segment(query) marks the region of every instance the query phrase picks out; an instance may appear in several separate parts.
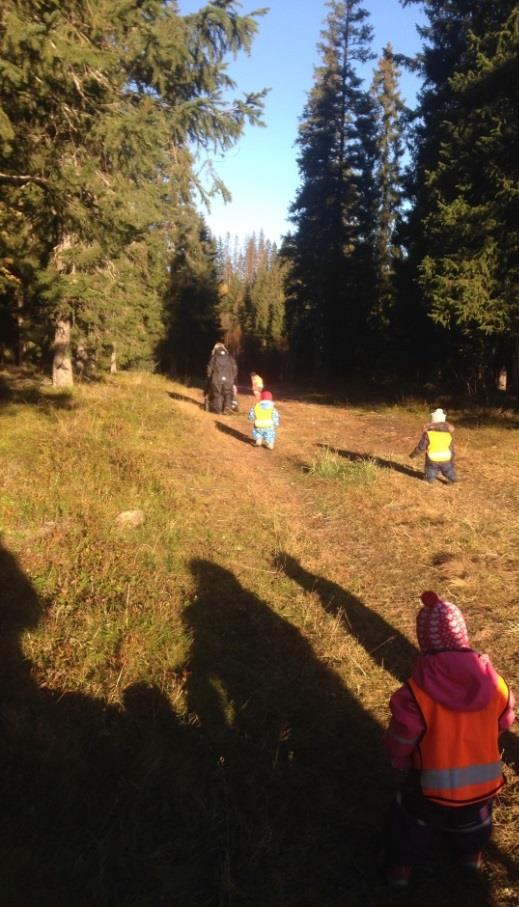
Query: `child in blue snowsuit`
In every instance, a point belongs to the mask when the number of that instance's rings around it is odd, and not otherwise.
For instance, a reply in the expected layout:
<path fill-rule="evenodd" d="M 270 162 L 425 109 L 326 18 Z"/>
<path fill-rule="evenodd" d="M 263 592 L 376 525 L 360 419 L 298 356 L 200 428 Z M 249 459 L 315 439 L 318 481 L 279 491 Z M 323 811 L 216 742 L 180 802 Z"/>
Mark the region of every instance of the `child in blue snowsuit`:
<path fill-rule="evenodd" d="M 276 430 L 279 425 L 280 417 L 278 412 L 274 405 L 271 392 L 267 390 L 263 390 L 260 395 L 260 400 L 251 406 L 248 415 L 248 420 L 255 423 L 252 434 L 256 447 L 261 447 L 263 443 L 269 450 L 273 450 L 276 438 Z"/>

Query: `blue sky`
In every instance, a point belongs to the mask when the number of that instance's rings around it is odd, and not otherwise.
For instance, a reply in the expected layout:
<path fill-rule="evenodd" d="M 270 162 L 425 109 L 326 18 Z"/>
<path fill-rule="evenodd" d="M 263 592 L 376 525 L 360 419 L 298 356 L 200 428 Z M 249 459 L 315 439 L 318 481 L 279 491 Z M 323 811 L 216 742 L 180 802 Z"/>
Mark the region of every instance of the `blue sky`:
<path fill-rule="evenodd" d="M 239 142 L 223 156 L 212 157 L 213 165 L 233 196 L 228 204 L 213 198 L 210 211 L 203 214 L 214 236 L 236 235 L 241 239 L 262 229 L 268 239 L 277 242 L 289 228 L 287 220 L 288 209 L 295 196 L 299 182 L 296 141 L 299 120 L 313 83 L 314 67 L 319 61 L 317 45 L 327 13 L 325 0 L 268 0 L 264 3 L 242 3 L 240 12 L 244 13 L 267 5 L 270 11 L 259 20 L 259 29 L 250 56 L 243 54 L 229 63 L 229 74 L 237 84 L 237 94 L 269 87 L 264 114 L 265 128 L 248 127 Z M 379 56 L 384 45 L 391 41 L 395 52 L 412 55 L 421 46 L 415 25 L 421 21 L 420 6 L 415 4 L 404 9 L 398 0 L 364 0 L 374 31 L 373 52 Z M 418 87 L 415 76 L 403 72 L 400 87 L 403 100 L 412 106 Z M 178 0 L 180 12 L 184 14 L 196 11 L 206 4 L 201 0 Z M 371 81 L 373 62 L 358 75 L 366 77 L 366 85 Z"/>

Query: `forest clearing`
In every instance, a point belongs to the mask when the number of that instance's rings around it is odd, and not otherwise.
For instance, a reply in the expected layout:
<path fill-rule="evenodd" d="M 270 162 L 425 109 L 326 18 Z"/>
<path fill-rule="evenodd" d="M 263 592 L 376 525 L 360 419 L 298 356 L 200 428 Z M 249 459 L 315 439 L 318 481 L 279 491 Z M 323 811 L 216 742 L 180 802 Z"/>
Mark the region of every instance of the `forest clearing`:
<path fill-rule="evenodd" d="M 517 728 L 504 739 L 507 784 L 496 806 L 493 838 L 482 871 L 467 877 L 442 849 L 434 852 L 403 895 L 387 890 L 379 855 L 384 817 L 397 784 L 382 743 L 390 695 L 408 676 L 416 650 L 415 619 L 422 590 L 433 589 L 463 609 L 473 648 L 487 653 L 518 694 L 518 417 L 514 410 L 462 409 L 441 397 L 456 430 L 460 484 L 426 486 L 421 460 L 408 460 L 430 410 L 430 400 L 350 400 L 317 393 L 274 393 L 282 419 L 275 451 L 253 448 L 246 414 L 253 397 L 240 394 L 240 413 L 227 417 L 203 412 L 202 391 L 151 374 L 127 373 L 62 391 L 15 372 L 0 375 L 0 496 L 3 717 L 2 905 L 180 905 L 327 905 L 432 904 L 519 905 L 517 824 L 519 815 Z M 140 525 L 122 526 L 119 514 L 142 510 Z"/>
<path fill-rule="evenodd" d="M 0 12 L 0 614 L 2 825 L 0 907 L 332 907 L 376 905 L 518 907 L 518 739 L 506 679 L 518 695 L 519 448 L 518 119 L 519 8 L 515 0 L 279 0 L 249 11 L 236 0 L 4 0 Z M 430 846 L 437 823 L 450 835 L 448 848 Z M 241 216 L 212 225 L 219 204 Z"/>

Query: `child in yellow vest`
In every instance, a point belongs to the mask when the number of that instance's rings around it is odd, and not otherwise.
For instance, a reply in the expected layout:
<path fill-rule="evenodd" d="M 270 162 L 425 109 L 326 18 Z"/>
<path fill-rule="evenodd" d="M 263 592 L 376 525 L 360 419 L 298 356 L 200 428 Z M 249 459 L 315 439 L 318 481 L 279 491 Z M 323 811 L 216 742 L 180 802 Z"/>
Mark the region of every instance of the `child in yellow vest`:
<path fill-rule="evenodd" d="M 262 391 L 264 387 L 264 383 L 262 377 L 258 374 L 252 371 L 250 374 L 252 391 L 255 398 L 259 399 Z"/>
<path fill-rule="evenodd" d="M 430 423 L 425 424 L 422 436 L 416 447 L 410 454 L 411 459 L 422 453 L 425 453 L 425 470 L 424 477 L 427 482 L 434 483 L 440 472 L 449 484 L 458 480 L 454 464 L 454 450 L 453 434 L 454 430 L 451 424 L 446 421 L 446 413 L 438 407 L 431 415 Z"/>
<path fill-rule="evenodd" d="M 273 450 L 276 438 L 276 430 L 280 421 L 280 417 L 278 412 L 274 405 L 271 392 L 267 390 L 263 390 L 260 396 L 260 400 L 251 407 L 248 414 L 248 420 L 254 422 L 254 426 L 252 434 L 256 447 L 260 447 L 264 444 L 269 450 Z"/>

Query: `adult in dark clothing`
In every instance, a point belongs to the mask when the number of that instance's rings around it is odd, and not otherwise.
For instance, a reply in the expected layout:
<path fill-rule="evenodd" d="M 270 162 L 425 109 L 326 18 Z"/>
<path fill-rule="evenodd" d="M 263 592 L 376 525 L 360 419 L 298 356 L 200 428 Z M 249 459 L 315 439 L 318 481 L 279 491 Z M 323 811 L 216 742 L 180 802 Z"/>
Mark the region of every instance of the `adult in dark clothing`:
<path fill-rule="evenodd" d="M 232 413 L 233 388 L 237 375 L 237 367 L 236 362 L 230 354 L 223 343 L 217 343 L 214 347 L 207 368 L 207 391 L 210 411 L 217 413 Z"/>

